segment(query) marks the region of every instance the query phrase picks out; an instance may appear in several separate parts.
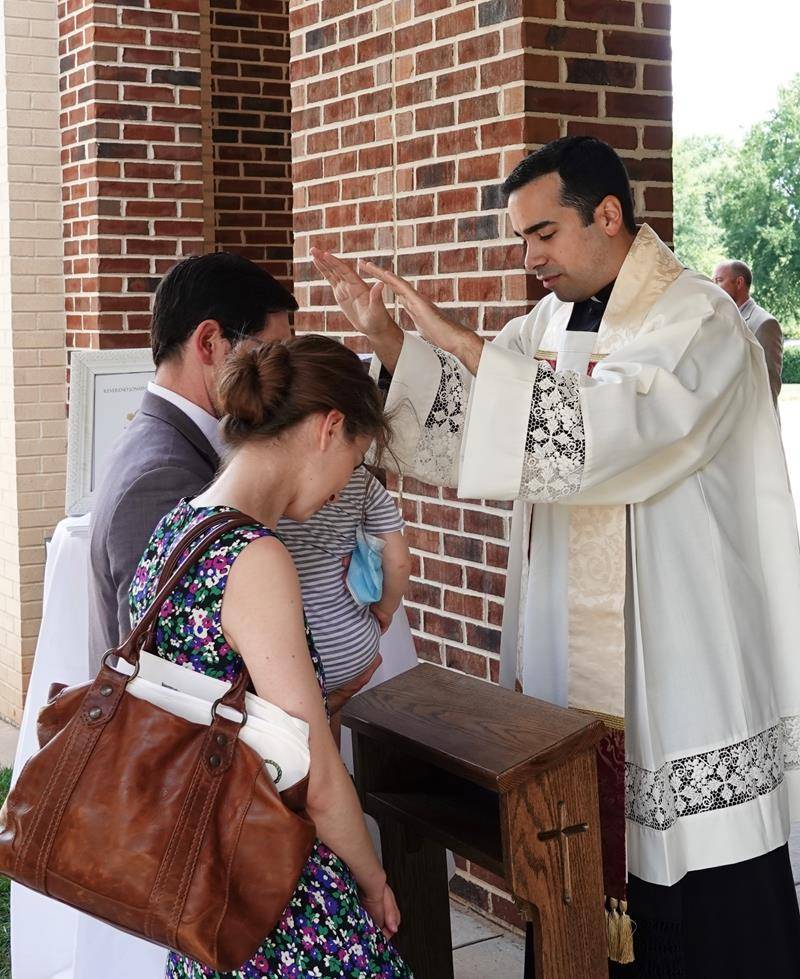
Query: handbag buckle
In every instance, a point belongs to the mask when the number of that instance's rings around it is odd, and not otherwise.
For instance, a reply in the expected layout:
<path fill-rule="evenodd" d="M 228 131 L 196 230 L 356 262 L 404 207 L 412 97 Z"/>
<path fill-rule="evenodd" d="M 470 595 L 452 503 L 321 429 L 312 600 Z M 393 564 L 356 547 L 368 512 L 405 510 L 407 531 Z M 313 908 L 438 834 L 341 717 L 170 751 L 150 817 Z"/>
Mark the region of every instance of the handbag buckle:
<path fill-rule="evenodd" d="M 229 704 L 224 704 L 225 707 L 241 715 L 241 720 L 238 722 L 241 728 L 246 724 L 248 715 L 244 703 L 240 709 Z M 218 712 L 218 707 L 223 704 L 230 691 L 226 691 L 226 693 L 219 697 L 212 705 L 211 712 L 212 723 L 216 719 Z"/>

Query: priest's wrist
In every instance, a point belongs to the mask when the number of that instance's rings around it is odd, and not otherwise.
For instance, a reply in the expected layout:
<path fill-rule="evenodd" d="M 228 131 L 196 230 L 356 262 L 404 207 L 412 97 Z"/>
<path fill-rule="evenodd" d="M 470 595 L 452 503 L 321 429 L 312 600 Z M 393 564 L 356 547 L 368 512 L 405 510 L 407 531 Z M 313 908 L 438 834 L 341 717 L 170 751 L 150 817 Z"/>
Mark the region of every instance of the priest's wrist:
<path fill-rule="evenodd" d="M 479 365 L 485 339 L 474 332 L 464 327 L 459 327 L 458 332 L 453 344 L 453 349 L 449 351 L 458 359 L 471 374 L 476 375 Z"/>

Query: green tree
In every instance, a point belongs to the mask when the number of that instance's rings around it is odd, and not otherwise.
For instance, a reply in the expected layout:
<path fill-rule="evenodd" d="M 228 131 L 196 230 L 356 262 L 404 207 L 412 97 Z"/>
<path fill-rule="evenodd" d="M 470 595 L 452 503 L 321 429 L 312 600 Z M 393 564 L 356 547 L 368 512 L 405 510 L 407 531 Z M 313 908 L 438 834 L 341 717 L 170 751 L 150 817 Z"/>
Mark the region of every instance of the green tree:
<path fill-rule="evenodd" d="M 728 161 L 737 154 L 735 147 L 721 136 L 700 135 L 676 140 L 673 151 L 674 191 L 674 234 L 676 255 L 689 267 L 710 276 L 718 263 L 725 257 L 724 230 L 714 216 L 716 196 L 720 178 Z"/>
<path fill-rule="evenodd" d="M 777 107 L 765 121 L 752 127 L 735 159 L 725 167 L 719 182 L 719 193 L 711 198 L 711 215 L 722 227 L 726 257 L 743 260 L 752 268 L 754 280 L 753 292 L 760 304 L 788 323 L 800 322 L 800 74 L 790 84 L 780 90 Z"/>

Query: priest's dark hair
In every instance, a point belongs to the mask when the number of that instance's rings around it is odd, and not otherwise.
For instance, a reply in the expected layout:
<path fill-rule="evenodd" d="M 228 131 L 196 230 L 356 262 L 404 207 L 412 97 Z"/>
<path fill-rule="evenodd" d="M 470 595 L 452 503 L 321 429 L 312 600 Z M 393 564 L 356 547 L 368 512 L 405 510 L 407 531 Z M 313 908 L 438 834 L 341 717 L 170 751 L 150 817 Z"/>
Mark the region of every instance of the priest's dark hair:
<path fill-rule="evenodd" d="M 621 159 L 610 145 L 594 137 L 575 136 L 557 139 L 530 154 L 518 164 L 504 182 L 501 188 L 506 197 L 530 182 L 553 172 L 558 173 L 562 183 L 561 200 L 563 204 L 577 209 L 586 227 L 592 223 L 596 207 L 607 195 L 615 196 L 620 202 L 625 227 L 632 233 L 636 233 L 633 202 L 628 174 Z"/>
<path fill-rule="evenodd" d="M 200 323 L 206 320 L 217 320 L 224 337 L 233 342 L 263 330 L 267 313 L 297 311 L 298 305 L 292 294 L 267 271 L 240 255 L 220 251 L 208 254 L 190 256 L 175 264 L 160 281 L 155 294 L 151 325 L 151 344 L 155 366 L 178 355 L 186 341 Z"/>

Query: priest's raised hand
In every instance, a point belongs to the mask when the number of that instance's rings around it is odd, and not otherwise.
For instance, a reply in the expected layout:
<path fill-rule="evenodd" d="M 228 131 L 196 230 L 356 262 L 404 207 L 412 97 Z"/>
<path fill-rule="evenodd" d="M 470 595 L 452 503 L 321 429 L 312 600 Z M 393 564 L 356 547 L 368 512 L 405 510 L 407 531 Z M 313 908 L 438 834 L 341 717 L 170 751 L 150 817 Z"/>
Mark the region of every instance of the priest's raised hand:
<path fill-rule="evenodd" d="M 422 337 L 437 347 L 457 357 L 472 374 L 476 374 L 484 340 L 468 329 L 450 319 L 432 302 L 415 289 L 408 281 L 369 261 L 360 260 L 359 270 L 377 279 L 377 283 L 370 287 L 351 265 L 328 252 L 312 248 L 311 253 L 316 266 L 333 288 L 335 298 L 351 324 L 370 339 L 377 355 L 388 370 L 393 373 L 402 348 L 403 332 L 387 312 L 383 299 L 383 287 L 388 286 L 408 313 Z"/>

